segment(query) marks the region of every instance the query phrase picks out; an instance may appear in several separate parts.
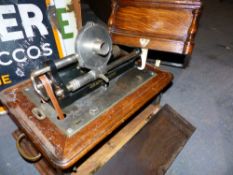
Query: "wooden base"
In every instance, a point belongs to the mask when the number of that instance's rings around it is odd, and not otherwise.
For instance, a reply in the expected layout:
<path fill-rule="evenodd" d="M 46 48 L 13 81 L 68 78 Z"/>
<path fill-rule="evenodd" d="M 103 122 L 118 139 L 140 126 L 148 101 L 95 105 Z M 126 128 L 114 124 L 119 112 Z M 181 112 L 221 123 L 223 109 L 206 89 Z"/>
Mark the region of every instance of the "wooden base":
<path fill-rule="evenodd" d="M 191 136 L 195 129 L 195 128 L 167 105 L 159 111 L 159 105 L 150 105 L 126 125 L 113 135 L 102 143 L 90 154 L 80 161 L 69 171 L 65 172 L 54 168 L 43 158 L 38 162 L 34 164 L 40 174 L 53 175 L 61 174 L 84 175 L 91 175 L 96 173 L 96 175 L 119 174 L 135 175 L 135 173 L 139 172 L 145 175 L 152 173 L 155 174 L 164 174 L 180 151 L 181 151 L 187 141 Z M 24 148 L 26 153 L 29 154 L 35 155 L 37 152 L 30 142 L 25 139 L 21 146 Z M 16 139 L 19 136 L 21 132 L 18 130 L 13 133 L 13 135 Z M 135 150 L 139 149 L 135 155 Z M 123 163 L 128 161 L 128 164 Z"/>
<path fill-rule="evenodd" d="M 155 114 L 159 109 L 159 105 L 150 105 L 142 112 L 132 120 L 129 124 L 124 127 L 112 137 L 108 140 L 105 142 L 101 144 L 100 148 L 84 160 L 81 163 L 80 161 L 78 167 L 75 168 L 76 173 L 74 172 L 70 172 L 74 175 L 78 175 L 79 174 L 83 175 L 88 174 L 92 174 L 99 169 L 107 162 L 134 136 L 137 132 L 141 130 L 149 120 L 151 115 Z M 42 158 L 38 162 L 34 163 L 35 166 L 38 171 L 41 175 L 49 175 L 66 174 L 66 172 L 56 169 L 51 166 L 46 159 Z M 32 155 L 36 155 L 38 152 L 35 148 L 31 143 L 30 141 L 26 139 L 22 141 L 21 146 L 24 150 L 26 154 Z M 13 134 L 13 136 L 16 140 L 22 132 L 20 130 L 16 130 Z"/>

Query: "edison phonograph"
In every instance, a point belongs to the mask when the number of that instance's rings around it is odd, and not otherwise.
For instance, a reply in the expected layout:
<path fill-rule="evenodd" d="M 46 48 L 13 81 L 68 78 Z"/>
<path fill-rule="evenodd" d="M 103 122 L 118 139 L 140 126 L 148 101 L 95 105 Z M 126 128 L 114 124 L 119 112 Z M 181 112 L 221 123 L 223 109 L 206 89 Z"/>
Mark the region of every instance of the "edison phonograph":
<path fill-rule="evenodd" d="M 140 49 L 135 49 L 131 52 L 127 52 L 112 44 L 111 38 L 106 28 L 101 25 L 89 22 L 82 29 L 76 41 L 75 47 L 76 53 L 57 61 L 46 62 L 42 68 L 31 73 L 31 79 L 17 85 L 1 92 L 1 100 L 8 108 L 13 119 L 24 133 L 18 139 L 18 145 L 20 153 L 29 161 L 34 161 L 43 156 L 55 167 L 62 169 L 66 169 L 72 166 L 94 147 L 117 128 L 155 96 L 171 81 L 172 77 L 170 73 L 159 71 L 152 65 L 146 65 L 142 70 L 140 58 L 141 53 Z M 27 156 L 20 148 L 20 141 L 27 136 L 40 153 L 34 157 Z"/>

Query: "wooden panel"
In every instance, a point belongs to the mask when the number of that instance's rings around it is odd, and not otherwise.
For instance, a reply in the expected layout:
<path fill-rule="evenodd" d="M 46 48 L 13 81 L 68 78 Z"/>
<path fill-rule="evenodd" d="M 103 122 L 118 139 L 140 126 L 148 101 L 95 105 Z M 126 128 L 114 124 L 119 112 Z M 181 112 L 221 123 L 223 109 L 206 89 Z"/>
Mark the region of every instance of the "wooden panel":
<path fill-rule="evenodd" d="M 191 22 L 192 18 L 192 14 L 190 14 L 189 10 L 159 9 L 155 10 L 152 8 L 140 8 L 127 6 L 119 9 L 116 14 L 115 20 L 116 20 L 115 24 L 116 30 L 125 30 L 129 35 L 131 30 L 134 34 L 141 35 L 150 37 L 154 37 L 163 38 L 168 37 L 175 40 L 185 41 L 186 39 L 187 31 Z M 173 29 L 172 31 L 171 33 L 171 29 Z M 133 23 L 132 21 L 133 18 Z"/>
<path fill-rule="evenodd" d="M 198 20 L 200 13 L 201 2 L 198 0 L 193 1 L 183 0 L 144 0 L 146 1 L 138 0 L 113 0 L 112 11 L 111 16 L 109 20 L 109 26 L 112 36 L 114 43 L 119 44 L 136 47 L 140 47 L 152 49 L 161 51 L 172 52 L 182 54 L 190 55 L 192 52 L 194 44 L 194 39 L 197 28 Z M 147 39 L 149 42 L 145 45 L 140 42 L 141 39 Z"/>
<path fill-rule="evenodd" d="M 141 131 L 116 154 L 105 166 L 96 173 L 96 175 L 153 175 L 160 175 L 164 174 L 178 154 L 182 149 L 187 141 L 195 130 L 195 128 L 178 114 L 170 107 L 166 105 L 154 116 L 152 118 Z"/>
<path fill-rule="evenodd" d="M 81 7 L 80 0 L 72 0 L 72 7 L 75 13 L 77 27 L 79 31 L 82 27 L 82 20 Z"/>

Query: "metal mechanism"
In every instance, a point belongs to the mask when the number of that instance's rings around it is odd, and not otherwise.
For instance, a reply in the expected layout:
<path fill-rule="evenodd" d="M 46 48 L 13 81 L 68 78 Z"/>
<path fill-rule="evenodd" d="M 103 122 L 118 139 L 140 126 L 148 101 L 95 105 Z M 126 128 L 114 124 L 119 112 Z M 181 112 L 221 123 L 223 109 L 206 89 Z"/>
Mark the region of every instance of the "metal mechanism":
<path fill-rule="evenodd" d="M 140 50 L 135 50 L 130 54 L 108 65 L 107 64 L 110 59 L 112 54 L 117 55 L 121 50 L 117 47 L 112 47 L 112 42 L 110 37 L 106 28 L 98 24 L 93 23 L 89 22 L 81 31 L 79 35 L 76 40 L 76 49 L 77 53 L 66 57 L 58 61 L 52 62 L 48 65 L 39 70 L 35 71 L 31 74 L 31 79 L 35 90 L 45 101 L 49 100 L 48 96 L 40 80 L 39 81 L 39 76 L 46 74 L 50 77 L 49 81 L 53 86 L 55 94 L 58 98 L 62 98 L 71 92 L 74 92 L 91 82 L 98 79 L 101 79 L 108 84 L 109 80 L 105 75 L 108 71 L 128 60 L 140 55 Z M 58 70 L 63 69 L 74 64 L 77 69 L 87 69 L 87 72 L 73 79 L 66 83 L 63 83 L 61 79 L 58 75 Z M 111 49 L 114 48 L 114 50 Z"/>
<path fill-rule="evenodd" d="M 81 31 L 79 35 L 76 40 L 76 52 L 79 56 L 79 65 L 80 67 L 84 67 L 92 70 L 99 71 L 103 73 L 106 66 L 111 56 L 112 44 L 112 42 L 109 34 L 105 27 L 101 25 L 90 22 L 85 25 L 85 26 Z"/>
<path fill-rule="evenodd" d="M 76 48 L 77 54 L 72 55 L 68 56 L 45 67 L 32 73 L 31 78 L 34 87 L 36 91 L 44 100 L 48 100 L 48 97 L 41 83 L 38 78 L 40 76 L 44 74 L 48 74 L 49 72 L 53 72 L 56 74 L 57 70 L 64 68 L 72 64 L 76 64 L 78 68 L 86 68 L 90 70 L 87 74 L 83 75 L 80 77 L 70 81 L 67 85 L 63 84 L 63 88 L 58 85 L 56 90 L 55 94 L 60 97 L 64 96 L 64 87 L 66 91 L 75 91 L 90 82 L 100 78 L 107 82 L 109 80 L 103 75 L 107 72 L 106 66 L 111 56 L 112 48 L 112 42 L 110 37 L 106 28 L 98 24 L 93 23 L 89 22 L 82 30 L 76 40 Z M 57 84 L 51 78 L 51 84 Z"/>
<path fill-rule="evenodd" d="M 80 32 L 76 40 L 75 47 L 76 53 L 54 62 L 49 62 L 42 68 L 33 72 L 31 75 L 31 79 L 34 89 L 45 102 L 50 100 L 57 114 L 58 119 L 64 120 L 65 114 L 63 109 L 70 104 L 87 94 L 91 92 L 102 85 L 109 85 L 109 81 L 115 77 L 116 77 L 128 70 L 129 68 L 134 66 L 135 60 L 139 58 L 141 53 L 141 49 L 136 49 L 130 53 L 125 54 L 126 52 L 121 50 L 118 46 L 112 46 L 112 41 L 107 29 L 103 26 L 89 21 Z M 43 120 L 44 118 L 44 110 L 38 114 L 38 110 L 34 111 L 36 118 Z"/>
<path fill-rule="evenodd" d="M 44 100 L 48 100 L 48 98 L 45 92 L 44 92 L 42 83 L 39 81 L 38 77 L 42 75 L 52 71 L 52 70 L 51 66 L 45 66 L 45 67 L 36 71 L 32 72 L 31 76 L 31 80 L 33 84 L 35 90 Z M 65 67 L 71 64 L 76 63 L 78 62 L 77 55 L 71 55 L 66 57 L 61 60 L 55 62 L 54 64 L 56 68 L 56 69 L 60 69 Z"/>
<path fill-rule="evenodd" d="M 63 108 L 63 112 L 66 114 L 66 118 L 63 120 L 57 120 L 57 115 L 55 110 L 53 106 L 49 103 L 41 103 L 40 97 L 35 93 L 33 88 L 28 89 L 22 92 L 29 100 L 49 118 L 64 134 L 70 137 L 80 131 L 80 130 L 107 110 L 111 108 L 113 104 L 117 103 L 122 99 L 126 97 L 131 93 L 141 86 L 149 81 L 157 75 L 151 71 L 147 70 L 138 70 L 136 65 L 132 66 L 131 62 L 131 67 L 127 66 L 123 72 L 109 82 L 109 86 L 107 88 L 103 86 L 95 89 L 88 93 L 84 96 L 75 100 L 71 103 Z M 113 71 L 108 74 L 109 78 L 113 76 L 118 71 Z M 99 83 L 98 79 L 97 81 L 92 82 L 89 86 L 92 87 Z M 64 101 L 63 99 L 60 103 L 62 104 Z M 133 103 L 133 101 L 128 101 L 129 103 Z"/>
<path fill-rule="evenodd" d="M 116 61 L 112 63 L 107 66 L 104 66 L 102 71 L 94 70 L 89 71 L 88 73 L 75 79 L 71 81 L 67 84 L 67 89 L 70 91 L 75 91 L 80 88 L 84 85 L 99 78 L 104 80 L 105 82 L 109 82 L 108 76 L 107 78 L 104 74 L 105 73 L 111 70 L 116 67 L 129 60 L 138 56 L 139 56 L 140 52 L 139 50 L 135 50 L 130 54 L 121 58 Z"/>

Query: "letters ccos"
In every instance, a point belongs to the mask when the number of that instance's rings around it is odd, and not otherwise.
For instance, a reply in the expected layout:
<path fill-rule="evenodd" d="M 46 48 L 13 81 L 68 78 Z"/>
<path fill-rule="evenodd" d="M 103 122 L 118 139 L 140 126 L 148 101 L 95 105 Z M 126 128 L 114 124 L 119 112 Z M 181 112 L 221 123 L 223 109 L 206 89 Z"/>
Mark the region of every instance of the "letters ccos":
<path fill-rule="evenodd" d="M 20 4 L 16 5 L 11 4 L 7 5 L 0 5 L 0 40 L 4 45 L 4 42 L 10 42 L 10 41 L 14 42 L 18 40 L 21 40 L 25 38 L 31 38 L 36 37 L 33 30 L 36 28 L 40 33 L 41 36 L 44 37 L 49 34 L 46 26 L 43 22 L 43 14 L 40 8 L 33 4 Z M 19 63 L 23 63 L 29 61 L 29 59 L 37 59 L 43 56 L 50 56 L 53 54 L 53 50 L 50 47 L 50 43 L 43 43 L 38 46 L 32 45 L 26 48 L 21 47 L 17 48 L 12 51 L 5 51 L 0 49 L 0 66 L 9 66 L 15 62 Z M 19 19 L 15 17 L 18 16 L 21 22 L 18 21 Z M 19 25 L 20 22 L 23 25 Z"/>
<path fill-rule="evenodd" d="M 23 63 L 29 61 L 29 59 L 35 60 L 43 56 L 45 56 L 47 57 L 52 55 L 53 54 L 53 50 L 50 48 L 50 44 L 49 43 L 45 43 L 39 47 L 35 45 L 32 45 L 25 49 L 26 48 L 18 48 L 16 49 L 11 52 L 7 51 L 0 51 L 0 66 L 8 66 L 15 62 L 18 63 Z"/>

